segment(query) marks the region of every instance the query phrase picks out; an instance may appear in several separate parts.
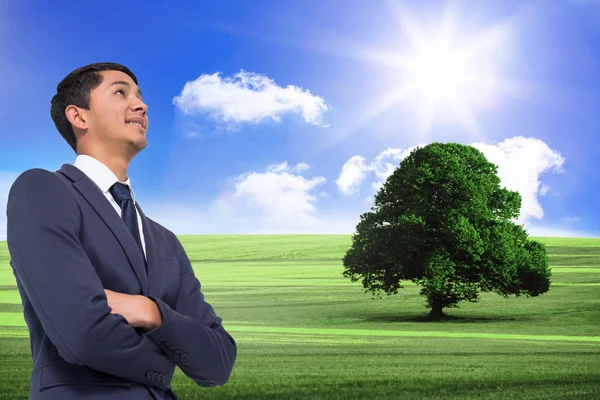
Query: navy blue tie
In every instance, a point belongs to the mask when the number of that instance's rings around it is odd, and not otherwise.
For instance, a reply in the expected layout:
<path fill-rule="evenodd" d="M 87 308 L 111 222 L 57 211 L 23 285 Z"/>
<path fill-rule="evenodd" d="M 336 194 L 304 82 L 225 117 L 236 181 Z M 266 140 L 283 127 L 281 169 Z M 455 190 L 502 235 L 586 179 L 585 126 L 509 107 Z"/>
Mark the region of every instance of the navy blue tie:
<path fill-rule="evenodd" d="M 138 245 L 142 254 L 142 258 L 145 260 L 139 229 L 135 206 L 128 186 L 117 181 L 110 189 L 111 194 L 122 210 L 122 218 Z"/>

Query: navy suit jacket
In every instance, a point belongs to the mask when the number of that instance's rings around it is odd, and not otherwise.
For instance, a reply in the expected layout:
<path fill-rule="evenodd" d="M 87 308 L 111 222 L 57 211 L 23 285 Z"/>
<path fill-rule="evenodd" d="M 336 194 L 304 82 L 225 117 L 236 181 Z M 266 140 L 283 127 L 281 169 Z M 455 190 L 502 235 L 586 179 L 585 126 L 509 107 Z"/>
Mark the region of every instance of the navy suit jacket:
<path fill-rule="evenodd" d="M 30 169 L 21 174 L 11 186 L 7 206 L 7 241 L 13 270 L 24 309 L 24 317 L 30 333 L 31 350 L 34 363 L 31 379 L 29 399 L 114 399 L 177 399 L 171 388 L 171 381 L 176 365 L 200 387 L 224 385 L 230 377 L 237 354 L 236 342 L 222 326 L 222 320 L 205 300 L 189 259 L 179 240 L 172 232 L 145 216 L 138 204 L 137 209 L 141 216 L 147 251 L 147 262 L 123 221 L 92 180 L 74 165 L 65 164 L 55 173 L 42 169 Z M 156 302 L 163 318 L 162 325 L 148 332 L 132 327 L 120 314 L 111 314 L 104 289 L 122 293 L 146 296 Z"/>

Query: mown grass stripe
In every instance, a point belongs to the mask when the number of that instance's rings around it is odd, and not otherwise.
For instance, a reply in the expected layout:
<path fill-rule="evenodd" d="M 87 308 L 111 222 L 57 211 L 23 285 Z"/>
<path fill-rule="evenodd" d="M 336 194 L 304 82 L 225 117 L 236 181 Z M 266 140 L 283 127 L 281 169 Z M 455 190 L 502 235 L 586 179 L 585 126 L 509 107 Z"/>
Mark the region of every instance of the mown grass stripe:
<path fill-rule="evenodd" d="M 390 336 L 413 337 L 431 337 L 454 338 L 504 339 L 521 340 L 556 341 L 573 341 L 600 342 L 600 336 L 575 336 L 553 335 L 534 335 L 512 334 L 477 333 L 469 332 L 418 331 L 383 330 L 375 329 L 341 329 L 329 328 L 271 327 L 249 326 L 239 326 L 227 324 L 226 330 L 233 332 L 274 333 L 284 333 L 318 335 L 337 335 L 360 336 Z"/>
<path fill-rule="evenodd" d="M 425 337 L 430 338 L 434 337 L 443 338 L 482 339 L 511 340 L 552 341 L 585 342 L 600 342 L 600 336 L 575 336 L 553 335 L 528 335 L 506 334 L 457 332 L 425 331 L 404 331 L 382 330 L 362 330 L 319 328 L 297 328 L 275 327 L 239 326 L 228 324 L 226 328 L 229 332 L 252 333 L 285 334 L 318 335 L 343 336 L 374 336 L 397 337 Z M 0 337 L 29 337 L 29 332 L 25 329 L 21 330 L 5 329 L 0 329 Z"/>
<path fill-rule="evenodd" d="M 600 286 L 600 282 L 591 282 L 589 283 L 551 283 L 551 287 L 554 286 L 596 286 Z"/>
<path fill-rule="evenodd" d="M 26 322 L 25 322 L 23 313 L 13 312 L 0 312 L 0 325 L 7 326 L 26 326 Z"/>
<path fill-rule="evenodd" d="M 600 267 L 551 267 L 553 273 L 554 272 L 560 272 L 587 273 L 595 273 L 600 274 Z"/>
<path fill-rule="evenodd" d="M 26 329 L 22 330 L 18 330 L 4 329 L 0 328 L 0 338 L 16 337 L 21 338 L 27 338 L 31 335 L 29 335 L 29 331 Z"/>

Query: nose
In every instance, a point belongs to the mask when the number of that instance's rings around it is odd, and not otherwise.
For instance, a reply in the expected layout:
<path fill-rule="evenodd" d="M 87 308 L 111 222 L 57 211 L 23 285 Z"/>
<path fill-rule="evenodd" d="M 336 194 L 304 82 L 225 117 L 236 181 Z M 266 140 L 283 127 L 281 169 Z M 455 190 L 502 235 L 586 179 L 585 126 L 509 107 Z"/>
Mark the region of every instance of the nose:
<path fill-rule="evenodd" d="M 136 100 L 139 100 L 133 103 L 132 102 L 131 108 L 136 112 L 141 112 L 144 116 L 147 112 L 147 109 L 148 107 L 142 100 L 138 99 Z"/>

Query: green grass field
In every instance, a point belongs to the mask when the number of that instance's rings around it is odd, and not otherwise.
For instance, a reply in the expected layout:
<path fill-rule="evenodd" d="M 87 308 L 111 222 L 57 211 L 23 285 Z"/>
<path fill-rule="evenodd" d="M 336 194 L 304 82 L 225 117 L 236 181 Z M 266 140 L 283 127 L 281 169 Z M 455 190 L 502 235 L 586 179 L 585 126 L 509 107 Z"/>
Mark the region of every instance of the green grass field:
<path fill-rule="evenodd" d="M 198 387 L 177 368 L 172 386 L 181 399 L 588 399 L 600 399 L 600 239 L 536 238 L 547 245 L 553 274 L 551 291 L 537 298 L 503 298 L 495 294 L 483 293 L 480 302 L 461 304 L 460 308 L 445 310 L 451 318 L 440 322 L 428 322 L 424 299 L 418 295 L 418 287 L 409 283 L 398 295 L 376 298 L 342 276 L 342 258 L 351 241 L 350 235 L 200 235 L 180 237 L 202 285 L 206 300 L 210 302 L 238 343 L 238 359 L 230 381 L 223 387 L 205 389 Z M 27 399 L 32 364 L 27 331 L 22 315 L 20 299 L 10 266 L 6 241 L 0 244 L 0 398 Z"/>

